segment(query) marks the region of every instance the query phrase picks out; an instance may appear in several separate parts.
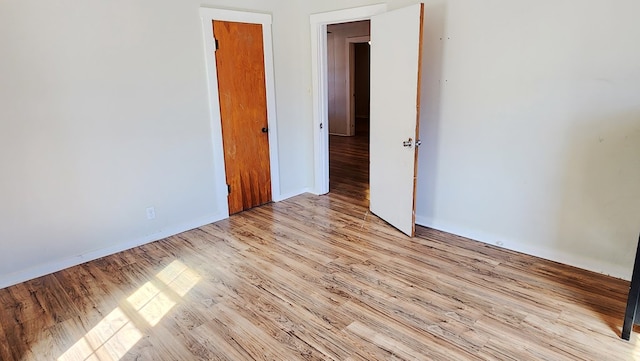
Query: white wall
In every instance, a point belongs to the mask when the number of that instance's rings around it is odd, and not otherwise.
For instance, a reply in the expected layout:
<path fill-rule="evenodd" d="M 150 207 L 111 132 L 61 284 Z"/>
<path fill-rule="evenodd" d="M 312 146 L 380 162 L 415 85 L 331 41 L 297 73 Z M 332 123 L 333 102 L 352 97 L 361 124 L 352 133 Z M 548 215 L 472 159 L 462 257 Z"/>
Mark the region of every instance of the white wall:
<path fill-rule="evenodd" d="M 347 38 L 354 37 L 369 36 L 369 22 L 363 21 L 332 25 L 328 26 L 327 45 L 328 108 L 329 132 L 336 135 L 349 136 L 354 134 L 354 130 L 349 118 L 348 102 L 349 93 L 347 90 L 349 86 L 348 77 L 349 58 L 347 52 Z"/>
<path fill-rule="evenodd" d="M 420 152 L 417 213 L 419 223 L 479 240 L 623 278 L 630 278 L 640 224 L 640 46 L 640 26 L 636 14 L 640 13 L 640 3 L 634 0 L 547 1 L 471 0 L 426 1 L 421 134 L 423 145 Z M 307 10 L 311 13 L 371 4 L 377 1 L 314 1 Z M 390 10 L 415 1 L 387 1 Z"/>
<path fill-rule="evenodd" d="M 640 3 L 632 0 L 597 1 L 528 2 L 491 1 L 487 2 L 455 1 L 432 5 L 426 20 L 434 33 L 427 38 L 432 56 L 427 58 L 427 74 L 430 66 L 436 70 L 426 77 L 427 91 L 424 97 L 427 105 L 422 135 L 429 141 L 422 150 L 418 214 L 426 224 L 515 249 L 616 276 L 630 278 L 640 224 L 640 48 L 635 45 L 640 37 L 640 24 L 635 16 L 640 10 Z"/>
<path fill-rule="evenodd" d="M 303 12 L 301 5 L 305 1 L 277 0 L 273 5 L 273 34 L 276 92 L 280 165 L 280 178 L 283 197 L 299 194 L 311 188 L 313 184 L 313 138 L 311 114 L 312 105 L 311 92 L 311 68 L 309 34 L 309 18 Z M 236 4 L 241 1 L 230 0 L 229 3 Z M 254 0 L 251 2 L 262 4 L 260 0 Z"/>
<path fill-rule="evenodd" d="M 0 287 L 14 283 L 219 219 L 224 210 L 216 209 L 214 172 L 222 165 L 213 164 L 202 33 L 197 1 L 95 1 L 65 0 L 52 3 L 27 0 L 0 3 L 0 123 L 0 247 Z M 299 10 L 284 1 L 209 1 L 204 5 L 273 13 L 277 85 L 280 148 L 281 186 L 284 194 L 300 194 L 312 181 L 311 144 L 301 133 L 310 133 L 310 123 L 305 120 L 311 107 L 308 83 L 299 76 L 308 65 L 304 46 L 309 40 L 298 32 L 291 33 L 289 26 L 304 29 L 309 25 Z M 145 207 L 155 206 L 157 218 L 151 221 L 146 219 Z"/>
<path fill-rule="evenodd" d="M 422 130 L 417 212 L 422 223 L 463 235 L 626 278 L 630 276 L 640 217 L 640 53 L 636 43 L 640 36 L 639 3 L 634 0 L 595 0 L 583 1 L 435 0 L 427 2 Z M 204 3 L 193 1 L 95 1 L 65 0 L 52 3 L 26 0 L 0 2 L 0 166 L 0 287 L 114 250 L 153 239 L 215 219 L 214 176 L 202 38 L 198 8 Z M 284 194 L 296 194 L 313 185 L 312 120 L 309 14 L 370 4 L 378 1 L 208 0 L 205 6 L 272 13 L 281 188 Z M 157 220 L 146 221 L 145 207 L 156 206 Z M 417 2 L 413 0 L 387 1 L 390 9 Z"/>

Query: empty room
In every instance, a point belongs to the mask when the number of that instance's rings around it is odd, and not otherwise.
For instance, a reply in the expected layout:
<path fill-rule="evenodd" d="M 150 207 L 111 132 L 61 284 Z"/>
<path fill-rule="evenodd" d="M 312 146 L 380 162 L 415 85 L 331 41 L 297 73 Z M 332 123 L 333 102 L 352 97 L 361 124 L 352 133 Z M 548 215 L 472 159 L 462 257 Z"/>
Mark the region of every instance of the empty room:
<path fill-rule="evenodd" d="M 640 3 L 635 0 L 510 1 L 506 0 L 348 0 L 111 0 L 0 0 L 0 361 L 59 360 L 640 360 L 635 315 L 640 293 L 640 264 L 635 269 L 640 223 Z"/>

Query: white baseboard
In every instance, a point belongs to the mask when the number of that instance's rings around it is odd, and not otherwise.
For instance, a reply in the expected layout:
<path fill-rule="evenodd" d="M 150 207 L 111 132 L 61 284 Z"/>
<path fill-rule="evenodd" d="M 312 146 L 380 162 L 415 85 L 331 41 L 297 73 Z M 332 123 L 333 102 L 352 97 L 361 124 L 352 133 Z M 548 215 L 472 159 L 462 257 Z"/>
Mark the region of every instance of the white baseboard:
<path fill-rule="evenodd" d="M 524 243 L 506 240 L 483 232 L 479 232 L 443 222 L 439 222 L 429 218 L 416 215 L 416 224 L 461 236 L 484 243 L 552 261 L 572 266 L 626 280 L 631 280 L 631 270 L 611 263 L 603 262 L 572 254 L 552 249 L 536 247 Z"/>
<path fill-rule="evenodd" d="M 87 262 L 159 240 L 227 218 L 227 215 L 220 214 L 203 218 L 166 229 L 159 232 L 118 244 L 114 246 L 93 251 L 65 259 L 51 262 L 24 270 L 15 272 L 0 278 L 0 289 L 52 273 Z M 434 221 L 425 217 L 416 216 L 416 224 L 465 237 L 473 240 L 537 257 L 608 275 L 630 281 L 630 271 L 625 267 L 597 261 L 555 250 L 543 249 L 520 243 L 503 241 L 501 245 L 497 245 L 494 236 L 452 225 Z M 276 201 L 280 201 L 311 191 L 308 189 L 301 190 L 280 196 Z"/>
<path fill-rule="evenodd" d="M 277 196 L 272 197 L 274 202 L 279 202 L 305 193 L 309 193 L 312 191 L 308 188 L 304 188 L 293 192 L 290 192 L 285 194 L 281 194 L 276 197 Z"/>
<path fill-rule="evenodd" d="M 201 218 L 194 221 L 188 222 L 162 230 L 158 232 L 138 238 L 109 247 L 88 252 L 83 254 L 60 260 L 50 262 L 24 270 L 18 271 L 2 277 L 0 277 L 0 289 L 49 274 L 71 267 L 136 247 L 159 240 L 227 218 L 228 216 L 224 214 L 219 214 Z"/>

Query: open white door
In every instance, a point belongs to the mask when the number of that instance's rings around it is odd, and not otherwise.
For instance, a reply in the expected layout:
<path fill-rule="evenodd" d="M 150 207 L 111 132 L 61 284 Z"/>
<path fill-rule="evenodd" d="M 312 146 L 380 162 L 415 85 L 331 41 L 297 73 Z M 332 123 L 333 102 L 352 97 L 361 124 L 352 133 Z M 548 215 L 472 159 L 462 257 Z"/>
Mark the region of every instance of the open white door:
<path fill-rule="evenodd" d="M 409 236 L 413 236 L 415 229 L 415 189 L 417 165 L 417 146 L 420 90 L 420 78 L 423 13 L 423 3 L 407 7 L 371 17 L 370 114 L 370 211 Z"/>

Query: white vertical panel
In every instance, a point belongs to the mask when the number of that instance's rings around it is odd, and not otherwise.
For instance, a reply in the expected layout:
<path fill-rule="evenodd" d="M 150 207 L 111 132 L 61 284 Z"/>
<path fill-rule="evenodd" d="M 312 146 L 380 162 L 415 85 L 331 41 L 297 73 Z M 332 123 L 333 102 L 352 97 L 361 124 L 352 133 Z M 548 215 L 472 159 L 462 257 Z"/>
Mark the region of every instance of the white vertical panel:
<path fill-rule="evenodd" d="M 422 4 L 417 4 L 412 6 L 371 17 L 371 49 L 370 168 L 370 209 L 374 213 L 408 235 L 413 236 L 414 228 L 415 171 L 416 153 L 415 146 L 405 147 L 402 143 L 411 139 L 414 143 L 417 135 L 418 96 L 420 55 L 420 41 Z"/>

